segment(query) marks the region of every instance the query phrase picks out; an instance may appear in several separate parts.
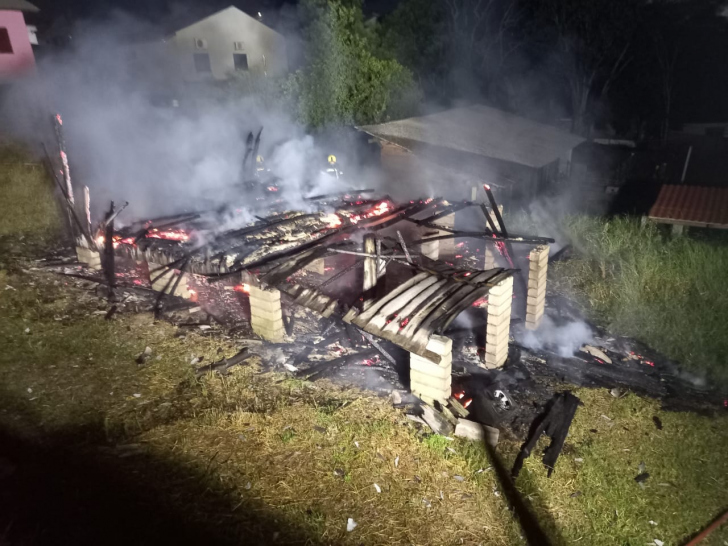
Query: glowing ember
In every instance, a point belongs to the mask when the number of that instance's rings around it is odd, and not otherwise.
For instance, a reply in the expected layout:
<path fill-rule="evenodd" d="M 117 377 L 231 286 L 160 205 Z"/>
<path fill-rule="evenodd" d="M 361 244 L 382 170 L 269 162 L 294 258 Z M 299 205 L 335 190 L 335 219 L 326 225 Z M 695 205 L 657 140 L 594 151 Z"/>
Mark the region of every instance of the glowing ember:
<path fill-rule="evenodd" d="M 268 185 L 267 190 L 271 192 L 275 192 L 279 191 L 277 187 L 273 186 L 269 186 Z"/>
<path fill-rule="evenodd" d="M 116 248 L 121 244 L 127 244 L 134 245 L 134 238 L 123 238 L 117 235 L 113 235 L 113 247 Z M 105 245 L 105 235 L 98 235 L 95 240 L 96 244 L 100 247 Z"/>
<path fill-rule="evenodd" d="M 405 317 L 400 323 L 400 329 L 402 329 L 406 327 L 410 320 L 410 318 L 409 317 Z"/>
<path fill-rule="evenodd" d="M 488 304 L 488 299 L 485 297 L 481 298 L 480 298 L 474 302 L 473 302 L 472 306 L 475 307 L 482 307 Z"/>
<path fill-rule="evenodd" d="M 331 213 L 322 217 L 322 220 L 327 223 L 330 228 L 334 228 L 339 227 L 342 223 L 341 218 L 336 214 Z"/>
<path fill-rule="evenodd" d="M 146 236 L 151 238 L 155 238 L 168 240 L 181 241 L 188 241 L 190 237 L 186 232 L 180 229 L 174 229 L 161 231 L 156 228 L 152 228 L 147 234 Z"/>
<path fill-rule="evenodd" d="M 249 285 L 244 283 L 244 284 L 237 285 L 232 289 L 237 292 L 248 294 L 250 293 L 250 287 Z"/>
<path fill-rule="evenodd" d="M 468 408 L 471 404 L 473 400 L 471 399 L 469 399 L 463 402 L 463 406 L 464 408 Z"/>
<path fill-rule="evenodd" d="M 190 295 L 189 300 L 192 302 L 197 302 L 198 300 L 198 292 L 188 287 L 188 291 Z"/>
<path fill-rule="evenodd" d="M 456 399 L 461 400 L 464 398 L 465 394 L 464 392 L 458 392 L 460 393 L 456 393 L 453 395 Z"/>

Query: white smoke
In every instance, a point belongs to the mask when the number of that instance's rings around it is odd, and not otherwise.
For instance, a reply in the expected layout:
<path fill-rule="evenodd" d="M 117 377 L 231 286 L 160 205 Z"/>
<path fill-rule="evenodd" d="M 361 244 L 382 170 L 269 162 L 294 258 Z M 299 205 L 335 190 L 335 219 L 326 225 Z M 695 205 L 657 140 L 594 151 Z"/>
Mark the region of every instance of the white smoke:
<path fill-rule="evenodd" d="M 548 350 L 556 352 L 560 356 L 566 358 L 573 356 L 580 347 L 593 341 L 594 334 L 591 329 L 585 322 L 577 321 L 571 321 L 558 325 L 547 314 L 542 320 L 540 327 L 536 330 L 524 330 L 517 342 L 531 350 Z"/>
<path fill-rule="evenodd" d="M 312 205 L 302 198 L 306 195 L 346 190 L 341 181 L 320 172 L 328 152 L 317 149 L 312 138 L 276 103 L 266 96 L 243 96 L 221 91 L 195 91 L 188 85 L 175 84 L 164 56 L 154 54 L 154 47 L 141 56 L 130 42 L 129 36 L 163 36 L 156 29 L 127 16 L 116 14 L 108 21 L 82 24 L 74 31 L 72 49 L 62 52 L 50 53 L 39 61 L 37 78 L 20 83 L 10 90 L 0 106 L 0 127 L 31 144 L 44 141 L 53 155 L 56 149 L 51 122 L 52 113 L 61 112 L 73 179 L 76 184 L 90 186 L 94 216 L 98 217 L 111 200 L 131 202 L 122 219 L 152 217 L 187 211 L 207 210 L 240 202 L 252 210 L 262 203 L 246 202 L 244 193 L 239 186 L 247 135 L 263 127 L 260 151 L 269 170 L 280 178 L 281 191 L 274 195 L 290 208 L 304 210 Z M 180 108 L 154 106 L 151 99 L 161 93 L 167 98 L 179 99 Z M 362 187 L 349 168 L 349 185 Z"/>

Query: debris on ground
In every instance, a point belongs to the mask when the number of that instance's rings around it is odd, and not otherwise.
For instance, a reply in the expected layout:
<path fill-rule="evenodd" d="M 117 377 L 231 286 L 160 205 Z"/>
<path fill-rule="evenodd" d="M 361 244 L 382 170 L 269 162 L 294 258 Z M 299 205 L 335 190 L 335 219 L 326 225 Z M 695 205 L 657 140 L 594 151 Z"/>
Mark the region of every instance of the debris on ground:
<path fill-rule="evenodd" d="M 548 469 L 548 476 L 550 477 L 554 469 L 555 464 L 561 451 L 578 406 L 581 400 L 570 392 L 566 391 L 555 396 L 542 414 L 537 417 L 532 426 L 527 441 L 523 445 L 512 468 L 512 477 L 517 477 L 522 467 L 524 460 L 529 457 L 531 452 L 535 447 L 543 432 L 553 440 L 544 452 L 543 463 Z"/>
<path fill-rule="evenodd" d="M 465 438 L 474 441 L 483 441 L 485 438 L 485 433 L 483 429 L 483 426 L 478 423 L 465 419 L 459 417 L 454 432 L 454 436 Z"/>
<path fill-rule="evenodd" d="M 356 528 L 358 524 L 352 518 L 348 518 L 347 523 L 347 532 L 351 532 Z"/>

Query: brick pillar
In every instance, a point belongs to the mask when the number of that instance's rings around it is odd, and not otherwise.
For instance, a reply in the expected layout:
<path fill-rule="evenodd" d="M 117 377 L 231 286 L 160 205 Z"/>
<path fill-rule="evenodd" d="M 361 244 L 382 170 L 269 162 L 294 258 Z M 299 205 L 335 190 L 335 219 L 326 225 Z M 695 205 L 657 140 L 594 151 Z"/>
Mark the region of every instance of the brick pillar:
<path fill-rule="evenodd" d="M 420 252 L 425 256 L 430 259 L 435 260 L 439 259 L 440 244 L 440 240 L 436 240 L 432 241 L 423 242 L 420 246 Z M 426 236 L 425 233 L 432 233 L 432 229 L 428 228 L 424 228 L 422 232 L 422 239 L 428 239 L 433 237 L 437 237 L 442 232 L 438 232 L 434 235 Z"/>
<path fill-rule="evenodd" d="M 535 248 L 530 252 L 529 257 L 530 262 L 529 266 L 528 289 L 526 314 L 525 327 L 532 330 L 538 328 L 544 314 L 549 250 L 549 245 L 542 245 Z"/>
<path fill-rule="evenodd" d="M 413 353 L 410 353 L 410 389 L 412 393 L 431 405 L 435 400 L 444 403 L 451 395 L 452 349 L 452 339 L 443 336 L 431 335 L 428 341 L 427 349 L 442 356 L 441 362 L 438 364 Z"/>
<path fill-rule="evenodd" d="M 456 254 L 455 239 L 453 238 L 447 238 L 439 241 L 440 254 L 449 259 L 451 259 Z M 455 214 L 449 214 L 437 220 L 435 223 L 447 228 L 454 229 L 455 219 Z M 440 231 L 439 235 L 443 236 L 446 235 L 451 235 L 451 233 L 447 231 Z"/>
<path fill-rule="evenodd" d="M 265 289 L 251 285 L 249 295 L 249 299 L 251 311 L 251 323 L 253 331 L 266 340 L 277 342 L 283 341 L 284 331 L 280 295 L 280 291 L 273 289 Z"/>
<path fill-rule="evenodd" d="M 513 277 L 508 277 L 490 289 L 488 297 L 488 310 L 485 355 L 485 368 L 497 368 L 502 367 L 508 357 L 508 349 L 513 289 Z"/>
<path fill-rule="evenodd" d="M 154 291 L 163 292 L 187 299 L 191 298 L 191 294 L 188 288 L 189 282 L 189 277 L 185 272 L 177 285 L 176 289 L 172 294 L 172 290 L 180 273 L 179 271 L 166 269 L 162 270 L 160 265 L 152 262 L 148 262 L 149 271 L 151 286 Z"/>
<path fill-rule="evenodd" d="M 378 276 L 377 267 L 377 259 L 375 258 L 366 257 L 364 260 L 364 268 L 363 291 L 367 291 L 376 285 Z M 367 234 L 364 238 L 364 254 L 376 254 L 376 240 L 375 236 L 371 234 Z"/>
<path fill-rule="evenodd" d="M 92 269 L 99 270 L 102 268 L 101 265 L 100 253 L 96 250 L 84 246 L 76 245 L 77 260 L 81 263 L 85 263 L 88 267 Z"/>
<path fill-rule="evenodd" d="M 487 240 L 485 242 L 485 249 L 484 270 L 488 270 L 496 268 L 496 250 L 494 247 L 495 243 Z"/>

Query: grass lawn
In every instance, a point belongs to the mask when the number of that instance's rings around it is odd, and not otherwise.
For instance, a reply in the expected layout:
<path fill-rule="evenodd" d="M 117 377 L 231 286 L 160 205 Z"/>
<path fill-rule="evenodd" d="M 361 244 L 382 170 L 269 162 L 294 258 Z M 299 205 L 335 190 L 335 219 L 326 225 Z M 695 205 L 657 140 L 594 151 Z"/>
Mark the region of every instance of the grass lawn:
<path fill-rule="evenodd" d="M 580 295 L 594 317 L 610 331 L 639 339 L 677 361 L 697 374 L 719 382 L 728 389 L 728 293 L 726 285 L 728 266 L 728 238 L 718 231 L 679 237 L 668 237 L 654 223 L 641 227 L 637 220 L 618 218 L 608 220 L 585 217 L 576 217 L 565 221 L 565 228 L 577 250 L 576 257 L 554 267 L 555 276 Z"/>
<path fill-rule="evenodd" d="M 322 382 L 306 383 L 283 374 L 263 373 L 257 363 L 235 369 L 225 378 L 211 375 L 196 380 L 190 362 L 194 354 L 209 362 L 237 352 L 236 342 L 188 331 L 182 338 L 175 327 L 144 314 L 118 314 L 112 322 L 93 312 L 105 306 L 84 283 L 34 269 L 8 237 L 0 245 L 0 415 L 0 544 L 140 544 L 144 543 L 221 544 L 521 544 L 521 531 L 492 468 L 494 462 L 480 445 L 426 434 L 383 399 Z M 710 418 L 684 413 L 663 413 L 658 403 L 631 395 L 616 399 L 605 390 L 577 390 L 582 401 L 554 475 L 549 480 L 536 452 L 528 459 L 516 484 L 554 544 L 654 544 L 654 539 L 679 545 L 728 507 L 728 417 Z M 520 443 L 503 439 L 495 455 L 510 469 Z M 715 532 L 706 545 L 723 545 L 728 539 L 728 528 Z M 643 489 L 634 479 L 642 462 L 650 475 Z M 148 345 L 153 357 L 142 366 L 134 360 Z M 348 517 L 358 524 L 351 533 L 346 531 Z"/>

